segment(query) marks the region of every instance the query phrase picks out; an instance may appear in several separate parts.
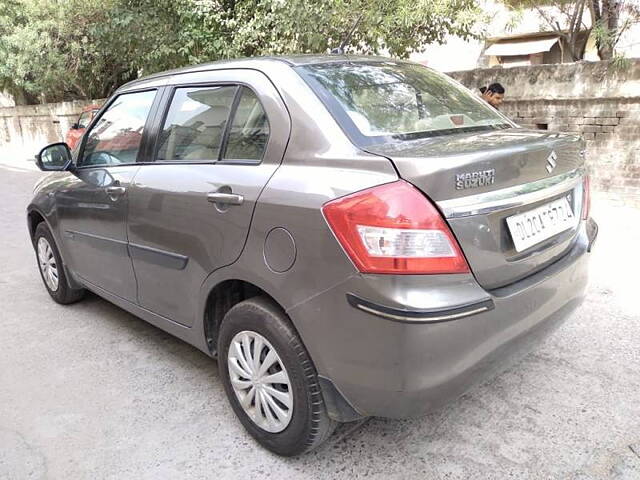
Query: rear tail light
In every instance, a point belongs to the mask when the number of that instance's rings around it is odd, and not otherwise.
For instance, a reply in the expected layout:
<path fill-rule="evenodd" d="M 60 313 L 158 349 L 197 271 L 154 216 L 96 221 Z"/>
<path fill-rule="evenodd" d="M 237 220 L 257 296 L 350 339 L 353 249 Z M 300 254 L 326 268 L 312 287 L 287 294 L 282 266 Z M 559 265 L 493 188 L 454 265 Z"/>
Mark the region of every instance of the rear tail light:
<path fill-rule="evenodd" d="M 411 274 L 468 273 L 469 267 L 455 238 L 437 209 L 421 192 L 407 182 L 402 180 L 368 189 L 326 203 L 321 209 L 331 229 L 343 248 L 360 272 L 366 273 Z"/>
<path fill-rule="evenodd" d="M 583 186 L 582 219 L 587 220 L 589 216 L 590 210 L 590 201 L 591 203 L 590 194 L 590 179 L 588 174 L 585 174 L 583 181 Z"/>

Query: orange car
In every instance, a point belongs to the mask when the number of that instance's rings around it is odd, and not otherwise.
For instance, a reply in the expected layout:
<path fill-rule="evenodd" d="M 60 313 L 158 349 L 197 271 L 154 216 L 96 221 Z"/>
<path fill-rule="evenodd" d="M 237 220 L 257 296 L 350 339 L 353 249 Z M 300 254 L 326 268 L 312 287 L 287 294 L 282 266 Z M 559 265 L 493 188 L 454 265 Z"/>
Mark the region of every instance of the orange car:
<path fill-rule="evenodd" d="M 65 142 L 68 144 L 69 148 L 73 150 L 81 138 L 89 124 L 101 106 L 96 104 L 94 104 L 83 108 L 81 113 L 76 123 L 73 124 L 66 135 Z"/>

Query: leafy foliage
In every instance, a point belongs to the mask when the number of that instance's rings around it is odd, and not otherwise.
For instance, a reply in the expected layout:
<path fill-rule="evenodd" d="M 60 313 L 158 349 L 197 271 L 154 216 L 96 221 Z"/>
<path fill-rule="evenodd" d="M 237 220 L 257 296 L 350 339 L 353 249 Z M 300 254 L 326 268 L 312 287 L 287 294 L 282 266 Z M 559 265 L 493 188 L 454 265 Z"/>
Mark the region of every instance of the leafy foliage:
<path fill-rule="evenodd" d="M 104 0 L 97 2 L 82 0 L 0 0 L 0 86 L 14 92 L 21 91 L 26 98 L 54 101 L 64 99 L 105 97 L 121 84 L 138 76 L 185 65 L 220 59 L 248 56 L 297 53 L 325 53 L 341 44 L 358 21 L 358 27 L 346 42 L 345 51 L 355 53 L 377 53 L 386 51 L 395 56 L 405 57 L 414 51 L 421 51 L 429 42 L 443 42 L 448 33 L 468 38 L 476 33 L 474 29 L 481 15 L 478 5 L 471 0 L 236 0 Z"/>

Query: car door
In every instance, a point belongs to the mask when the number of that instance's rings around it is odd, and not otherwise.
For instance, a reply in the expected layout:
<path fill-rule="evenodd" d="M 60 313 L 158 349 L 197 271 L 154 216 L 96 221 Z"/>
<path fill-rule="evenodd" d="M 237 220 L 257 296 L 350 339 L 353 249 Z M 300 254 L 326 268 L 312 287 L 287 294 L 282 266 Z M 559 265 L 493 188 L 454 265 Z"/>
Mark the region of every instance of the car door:
<path fill-rule="evenodd" d="M 129 186 L 139 166 L 135 163 L 142 147 L 145 129 L 157 92 L 153 89 L 143 91 L 120 94 L 113 99 L 97 121 L 92 126 L 79 152 L 76 170 L 64 187 L 58 191 L 56 201 L 60 226 L 66 245 L 71 268 L 87 284 L 131 301 L 136 302 L 136 282 L 127 246 L 126 218 Z"/>
<path fill-rule="evenodd" d="M 130 250 L 138 283 L 138 299 L 141 306 L 181 324 L 189 326 L 193 323 L 201 285 L 211 272 L 236 260 L 244 247 L 256 201 L 261 191 L 282 160 L 290 130 L 289 116 L 278 93 L 265 75 L 253 70 L 206 71 L 180 77 L 180 85 L 174 85 L 157 130 L 154 162 L 141 167 L 129 192 L 128 234 Z"/>

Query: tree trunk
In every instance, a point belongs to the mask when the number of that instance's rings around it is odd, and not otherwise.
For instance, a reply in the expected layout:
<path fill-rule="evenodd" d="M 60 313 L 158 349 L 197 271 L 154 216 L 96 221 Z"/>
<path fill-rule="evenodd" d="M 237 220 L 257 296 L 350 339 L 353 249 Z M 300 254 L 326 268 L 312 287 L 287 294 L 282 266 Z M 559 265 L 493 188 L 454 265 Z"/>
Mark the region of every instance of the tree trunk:
<path fill-rule="evenodd" d="M 586 0 L 577 1 L 569 23 L 567 43 L 568 48 L 572 61 L 577 61 L 582 59 L 584 54 L 584 50 L 580 37 L 582 24 L 582 21 Z"/>
<path fill-rule="evenodd" d="M 614 52 L 613 40 L 617 32 L 619 20 L 620 6 L 620 0 L 592 0 L 591 5 L 591 11 L 592 23 L 595 27 L 597 25 L 604 30 L 604 34 L 601 39 L 597 41 L 597 47 L 598 55 L 601 60 L 609 60 L 613 58 Z"/>
<path fill-rule="evenodd" d="M 7 92 L 12 96 L 16 106 L 29 105 L 34 105 L 42 103 L 36 94 L 34 95 L 22 89 L 18 89 Z"/>

